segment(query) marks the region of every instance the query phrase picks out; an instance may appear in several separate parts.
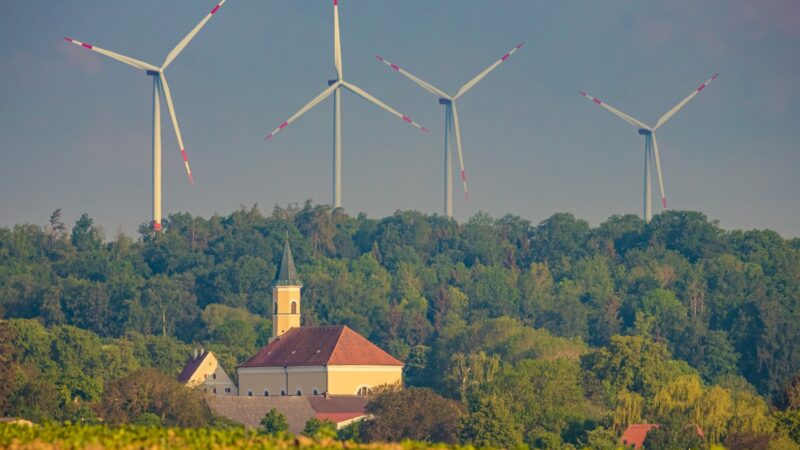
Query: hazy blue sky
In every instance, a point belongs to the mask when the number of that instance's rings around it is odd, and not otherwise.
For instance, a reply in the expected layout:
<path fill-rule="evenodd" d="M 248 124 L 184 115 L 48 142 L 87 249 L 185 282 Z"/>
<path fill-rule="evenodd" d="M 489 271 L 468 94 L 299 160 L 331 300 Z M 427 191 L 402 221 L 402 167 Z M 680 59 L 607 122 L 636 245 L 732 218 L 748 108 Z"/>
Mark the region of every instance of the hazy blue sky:
<path fill-rule="evenodd" d="M 522 40 L 527 44 L 459 102 L 464 151 L 471 188 L 469 203 L 455 186 L 455 216 L 463 221 L 481 209 L 497 216 L 510 212 L 537 222 L 564 210 L 597 225 L 612 214 L 641 213 L 643 142 L 633 127 L 579 96 L 579 88 L 650 124 L 715 72 L 721 76 L 658 132 L 669 207 L 702 211 L 728 229 L 772 228 L 787 236 L 800 236 L 800 3 L 796 0 L 733 0 L 605 1 L 340 0 L 345 77 L 432 130 L 427 135 L 345 91 L 343 95 L 343 200 L 346 211 L 382 217 L 399 209 L 442 212 L 443 112 L 435 98 L 374 59 L 378 53 L 450 93 Z M 111 235 L 120 228 L 129 233 L 150 217 L 151 79 L 142 72 L 61 40 L 68 36 L 156 64 L 214 6 L 214 0 L 113 2 L 103 1 L 4 1 L 0 18 L 0 227 L 26 222 L 45 224 L 52 210 L 60 207 L 69 223 L 86 211 Z M 183 172 L 180 154 L 166 114 L 163 121 L 164 213 L 183 211 L 206 216 L 258 203 L 263 212 L 286 202 L 331 202 L 332 103 L 329 99 L 267 143 L 264 136 L 324 88 L 333 71 L 331 0 L 230 0 L 166 71 L 196 182 L 192 187 Z"/>

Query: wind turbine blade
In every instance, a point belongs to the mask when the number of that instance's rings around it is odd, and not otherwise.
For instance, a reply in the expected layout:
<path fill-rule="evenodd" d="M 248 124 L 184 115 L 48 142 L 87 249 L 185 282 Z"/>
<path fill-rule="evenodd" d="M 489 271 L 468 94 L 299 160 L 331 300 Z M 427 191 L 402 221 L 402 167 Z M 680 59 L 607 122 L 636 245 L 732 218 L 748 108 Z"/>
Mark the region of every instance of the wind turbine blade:
<path fill-rule="evenodd" d="M 104 55 L 121 62 L 141 70 L 145 71 L 149 70 L 158 72 L 159 68 L 145 62 L 98 47 L 87 43 L 81 42 L 71 38 L 63 37 L 66 41 Z"/>
<path fill-rule="evenodd" d="M 516 46 L 508 52 L 502 56 L 502 57 L 460 88 L 459 90 L 453 98 L 455 100 L 459 98 L 471 89 L 477 83 L 491 72 L 498 66 L 509 58 L 513 54 L 525 44 L 521 42 Z"/>
<path fill-rule="evenodd" d="M 334 63 L 337 74 L 340 81 L 343 76 L 341 47 L 340 36 L 339 17 L 338 8 L 338 0 L 333 0 L 334 6 Z"/>
<path fill-rule="evenodd" d="M 658 119 L 657 123 L 653 129 L 656 130 L 665 123 L 706 87 L 713 81 L 717 78 L 719 74 L 714 74 L 711 78 L 701 85 L 696 89 L 687 97 Z"/>
<path fill-rule="evenodd" d="M 581 95 L 585 97 L 595 103 L 601 106 L 622 119 L 634 126 L 645 129 L 650 130 L 650 127 L 646 125 L 640 121 L 632 117 L 604 102 L 598 99 L 593 97 L 582 91 L 579 91 Z"/>
<path fill-rule="evenodd" d="M 418 123 L 417 123 L 407 116 L 400 113 L 376 98 L 372 96 L 357 86 L 346 82 L 342 82 L 342 85 L 352 92 L 358 95 L 403 120 L 413 126 L 420 129 L 425 132 L 430 131 Z"/>
<path fill-rule="evenodd" d="M 464 162 L 462 150 L 461 139 L 460 126 L 458 117 L 457 108 L 455 102 L 453 102 L 452 107 L 453 119 L 455 130 L 456 143 L 458 155 L 460 166 L 460 172 L 463 185 L 464 189 L 465 199 L 468 200 L 468 196 L 467 181 Z"/>
<path fill-rule="evenodd" d="M 264 139 L 269 140 L 275 135 L 298 118 L 324 100 L 334 92 L 341 84 L 341 82 L 336 82 L 328 87 L 312 100 L 274 130 Z"/>
<path fill-rule="evenodd" d="M 159 72 L 159 80 L 162 86 L 168 109 L 183 160 L 187 175 L 191 184 L 194 184 L 193 177 L 188 160 L 187 154 L 183 142 L 172 99 L 170 90 L 165 76 L 163 72 Z"/>
<path fill-rule="evenodd" d="M 653 147 L 658 178 L 660 188 L 662 203 L 663 208 L 667 208 L 663 179 L 660 164 L 660 159 L 659 150 L 657 142 L 655 133 L 652 134 Z"/>
<path fill-rule="evenodd" d="M 171 63 L 206 24 L 225 2 L 227 0 L 222 0 L 188 33 L 167 56 L 162 64 L 162 70 L 167 68 Z"/>
<path fill-rule="evenodd" d="M 392 63 L 386 60 L 382 56 L 376 55 L 377 59 L 387 65 L 394 70 L 400 73 L 424 89 L 433 94 L 439 97 L 448 99 L 451 97 L 445 93 L 441 90 L 437 88 L 407 71 Z"/>

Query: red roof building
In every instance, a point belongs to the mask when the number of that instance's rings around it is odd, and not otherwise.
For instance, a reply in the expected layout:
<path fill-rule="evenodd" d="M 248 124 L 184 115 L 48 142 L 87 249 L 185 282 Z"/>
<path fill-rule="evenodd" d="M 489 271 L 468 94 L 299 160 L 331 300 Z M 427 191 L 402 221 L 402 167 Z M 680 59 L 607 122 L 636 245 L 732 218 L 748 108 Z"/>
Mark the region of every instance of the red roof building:
<path fill-rule="evenodd" d="M 403 366 L 402 362 L 393 357 L 345 325 L 340 326 L 304 327 L 293 328 L 264 347 L 252 357 L 238 367 L 278 367 L 301 366 L 350 365 L 375 366 Z"/>
<path fill-rule="evenodd" d="M 251 397 L 262 396 L 364 396 L 377 385 L 401 385 L 403 363 L 345 325 L 312 327 L 301 326 L 301 285 L 288 241 L 285 245 L 282 260 L 273 285 L 273 333 L 270 343 L 237 367 L 239 383 L 239 395 Z M 327 411 L 328 414 L 349 414 L 353 411 Z"/>
<path fill-rule="evenodd" d="M 622 444 L 627 447 L 633 446 L 634 449 L 641 449 L 644 442 L 649 431 L 654 428 L 658 428 L 659 424 L 631 424 L 623 433 L 621 439 Z"/>

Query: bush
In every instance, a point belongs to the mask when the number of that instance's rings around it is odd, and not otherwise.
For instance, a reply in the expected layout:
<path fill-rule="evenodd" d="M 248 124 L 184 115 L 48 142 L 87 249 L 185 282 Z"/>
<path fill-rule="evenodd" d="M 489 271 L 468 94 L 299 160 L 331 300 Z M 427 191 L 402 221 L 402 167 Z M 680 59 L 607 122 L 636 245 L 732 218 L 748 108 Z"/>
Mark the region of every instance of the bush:
<path fill-rule="evenodd" d="M 261 421 L 262 429 L 266 434 L 273 435 L 288 431 L 288 424 L 285 415 L 280 412 L 275 408 L 272 408 Z"/>
<path fill-rule="evenodd" d="M 372 415 L 372 419 L 364 423 L 362 427 L 366 441 L 396 442 L 408 439 L 429 442 L 455 443 L 458 439 L 461 418 L 463 414 L 459 404 L 452 400 L 447 399 L 426 388 L 410 388 L 408 389 L 388 391 L 378 394 L 366 405 L 366 413 Z"/>
<path fill-rule="evenodd" d="M 306 424 L 302 434 L 315 439 L 333 438 L 337 438 L 337 430 L 336 423 L 328 419 L 320 420 L 316 418 L 311 418 Z"/>
<path fill-rule="evenodd" d="M 207 426 L 213 423 L 214 416 L 200 391 L 188 389 L 169 376 L 155 369 L 147 368 L 137 370 L 107 384 L 99 407 L 101 417 L 111 424 L 121 424 L 143 420 L 149 424 L 153 419 L 148 417 L 140 418 L 146 414 L 156 415 L 163 424 L 185 427 L 198 427 Z"/>

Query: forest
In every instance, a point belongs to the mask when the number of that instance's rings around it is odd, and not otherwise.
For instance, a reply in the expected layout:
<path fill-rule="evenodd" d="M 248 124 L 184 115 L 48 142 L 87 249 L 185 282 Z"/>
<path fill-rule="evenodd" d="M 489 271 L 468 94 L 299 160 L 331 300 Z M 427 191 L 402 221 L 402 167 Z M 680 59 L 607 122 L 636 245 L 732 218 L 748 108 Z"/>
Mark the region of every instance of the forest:
<path fill-rule="evenodd" d="M 662 427 L 648 435 L 648 449 L 687 439 L 684 448 L 723 445 L 728 448 L 795 448 L 800 441 L 800 238 L 786 238 L 770 230 L 728 231 L 698 211 L 666 211 L 647 223 L 634 215 L 612 216 L 596 228 L 568 213 L 557 213 L 537 225 L 514 215 L 495 218 L 481 212 L 462 224 L 442 216 L 402 210 L 380 220 L 309 202 L 275 208 L 266 216 L 255 206 L 208 218 L 171 214 L 157 234 L 143 223 L 137 237 L 107 235 L 85 214 L 69 228 L 56 210 L 44 226 L 27 224 L 0 230 L 0 416 L 24 417 L 39 422 L 88 421 L 110 417 L 114 392 L 131 373 L 151 370 L 174 378 L 195 347 L 213 350 L 228 372 L 265 344 L 271 333 L 271 286 L 286 238 L 290 242 L 301 281 L 304 325 L 346 324 L 404 362 L 405 391 L 380 394 L 367 406 L 376 418 L 352 435 L 363 440 L 418 440 L 486 446 L 552 448 L 617 448 L 620 433 L 631 423 L 659 423 Z M 165 425 L 192 426 L 196 421 L 193 399 L 174 398 L 175 404 L 187 405 L 186 417 L 161 415 Z M 421 420 L 413 430 L 399 426 L 419 413 L 420 404 L 438 404 L 441 414 Z M 689 425 L 702 428 L 702 437 L 686 431 Z"/>

